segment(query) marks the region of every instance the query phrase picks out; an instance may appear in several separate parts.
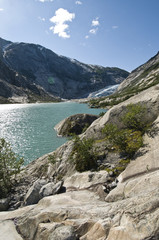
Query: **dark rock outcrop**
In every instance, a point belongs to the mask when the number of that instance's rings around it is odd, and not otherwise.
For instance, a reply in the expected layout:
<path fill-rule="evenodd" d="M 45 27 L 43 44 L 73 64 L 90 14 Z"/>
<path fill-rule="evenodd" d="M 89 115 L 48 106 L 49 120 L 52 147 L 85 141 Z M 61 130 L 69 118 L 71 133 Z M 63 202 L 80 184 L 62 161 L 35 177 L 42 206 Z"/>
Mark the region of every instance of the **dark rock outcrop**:
<path fill-rule="evenodd" d="M 92 122 L 96 120 L 98 117 L 97 115 L 85 114 L 77 114 L 75 115 L 69 116 L 69 117 L 63 120 L 55 126 L 55 130 L 56 130 L 59 136 L 67 136 L 74 135 L 72 134 L 78 135 L 80 134 L 90 126 Z"/>

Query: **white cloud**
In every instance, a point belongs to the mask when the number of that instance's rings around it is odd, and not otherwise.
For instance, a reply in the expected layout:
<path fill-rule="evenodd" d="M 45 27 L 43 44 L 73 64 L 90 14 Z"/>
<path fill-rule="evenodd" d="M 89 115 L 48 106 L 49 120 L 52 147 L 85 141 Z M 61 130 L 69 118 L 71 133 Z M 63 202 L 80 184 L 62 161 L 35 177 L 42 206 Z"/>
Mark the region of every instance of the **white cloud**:
<path fill-rule="evenodd" d="M 100 25 L 99 22 L 98 18 L 94 19 L 96 20 L 92 20 L 92 26 L 99 26 Z"/>
<path fill-rule="evenodd" d="M 82 2 L 80 1 L 76 1 L 75 4 L 80 5 L 82 5 Z"/>
<path fill-rule="evenodd" d="M 68 30 L 69 26 L 69 25 L 64 22 L 73 22 L 71 21 L 75 18 L 75 14 L 73 13 L 69 13 L 66 9 L 60 8 L 55 12 L 55 15 L 51 18 L 50 19 L 51 22 L 55 24 L 55 26 L 50 27 L 50 30 L 52 30 L 54 34 L 58 34 L 59 37 L 66 38 L 70 38 L 70 36 L 66 30 Z"/>
<path fill-rule="evenodd" d="M 4 11 L 4 9 L 2 8 L 0 8 L 0 11 Z"/>
<path fill-rule="evenodd" d="M 90 29 L 89 33 L 94 34 L 96 34 L 98 30 L 98 28 L 92 28 L 94 29 Z"/>
<path fill-rule="evenodd" d="M 89 37 L 89 35 L 87 35 L 86 34 L 85 39 L 88 39 Z"/>
<path fill-rule="evenodd" d="M 38 18 L 39 20 L 44 22 L 46 19 L 44 17 L 40 17 L 40 15 Z"/>
<path fill-rule="evenodd" d="M 116 25 L 112 26 L 112 29 L 117 29 L 118 27 L 119 26 Z"/>
<path fill-rule="evenodd" d="M 92 27 L 89 31 L 90 34 L 94 34 L 95 35 L 96 34 L 98 30 L 98 26 L 100 25 L 98 18 L 99 20 L 98 16 L 97 18 L 93 19 L 91 25 Z M 87 38 L 88 38 L 88 37 L 87 36 Z"/>
<path fill-rule="evenodd" d="M 45 2 L 53 2 L 55 0 L 39 0 L 39 1 L 44 3 Z"/>

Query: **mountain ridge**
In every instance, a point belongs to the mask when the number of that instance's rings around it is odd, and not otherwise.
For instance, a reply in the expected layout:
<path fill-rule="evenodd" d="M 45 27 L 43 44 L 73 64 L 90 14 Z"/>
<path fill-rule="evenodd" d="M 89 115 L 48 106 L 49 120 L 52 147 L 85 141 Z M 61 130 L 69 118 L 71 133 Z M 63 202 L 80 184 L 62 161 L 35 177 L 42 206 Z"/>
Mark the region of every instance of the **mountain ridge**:
<path fill-rule="evenodd" d="M 40 88 L 43 93 L 41 96 L 43 99 L 43 94 L 49 95 L 53 99 L 62 98 L 69 99 L 87 97 L 90 93 L 105 87 L 109 85 L 114 85 L 123 81 L 127 77 L 129 73 L 126 71 L 115 67 L 113 68 L 81 63 L 77 60 L 58 55 L 49 49 L 37 44 L 19 43 L 14 43 L 0 38 L 0 56 L 1 62 L 7 66 L 9 70 L 14 72 L 14 74 L 21 77 L 22 89 L 23 87 L 23 81 L 28 83 L 29 90 L 32 90 L 32 84 L 37 91 L 33 90 L 33 94 L 40 96 L 40 93 L 36 94 Z M 25 87 L 24 94 L 27 98 L 30 93 L 26 92 L 26 88 Z M 15 94 L 14 92 L 10 91 L 10 93 Z M 21 96 L 21 92 L 17 93 Z M 1 91 L 0 94 L 1 97 Z"/>

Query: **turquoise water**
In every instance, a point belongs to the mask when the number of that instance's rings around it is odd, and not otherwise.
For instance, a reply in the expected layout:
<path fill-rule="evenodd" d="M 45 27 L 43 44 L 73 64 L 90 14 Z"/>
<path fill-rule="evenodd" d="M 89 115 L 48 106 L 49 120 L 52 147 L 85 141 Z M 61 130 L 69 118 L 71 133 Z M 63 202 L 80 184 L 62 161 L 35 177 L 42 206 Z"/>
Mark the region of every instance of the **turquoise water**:
<path fill-rule="evenodd" d="M 71 115 L 79 113 L 83 113 L 98 114 L 104 110 L 98 109 L 91 109 L 85 104 L 81 104 L 73 102 L 66 102 L 64 103 L 24 104 L 12 104 L 0 105 L 0 138 L 5 138 L 11 145 L 15 153 L 24 158 L 26 164 L 39 157 L 45 154 L 53 151 L 68 140 L 65 138 L 57 137 L 54 127 L 58 122 Z"/>

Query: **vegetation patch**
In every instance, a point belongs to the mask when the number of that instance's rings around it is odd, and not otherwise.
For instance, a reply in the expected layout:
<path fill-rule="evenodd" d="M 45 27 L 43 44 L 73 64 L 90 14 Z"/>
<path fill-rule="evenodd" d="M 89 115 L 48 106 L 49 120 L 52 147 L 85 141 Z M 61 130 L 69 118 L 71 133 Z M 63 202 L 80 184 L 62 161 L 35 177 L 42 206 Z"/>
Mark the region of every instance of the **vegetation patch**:
<path fill-rule="evenodd" d="M 5 139 L 1 138 L 0 141 L 0 198 L 6 197 L 6 196 L 10 191 L 16 180 L 16 175 L 19 173 L 24 162 L 23 158 L 18 157 L 12 150 L 10 144 L 5 141 Z"/>
<path fill-rule="evenodd" d="M 95 149 L 93 147 L 94 140 L 92 139 L 82 139 L 82 140 L 77 136 L 75 136 L 74 141 L 74 145 L 73 150 L 71 156 L 71 158 L 75 164 L 75 167 L 77 171 L 81 172 L 91 170 L 97 170 L 98 165 L 97 164 L 97 153 Z"/>
<path fill-rule="evenodd" d="M 123 154 L 125 154 L 127 157 L 132 158 L 139 148 L 143 146 L 143 136 L 146 131 L 150 128 L 151 124 L 145 123 L 144 118 L 145 120 L 146 112 L 146 108 L 145 106 L 141 106 L 141 104 L 129 104 L 126 108 L 126 113 L 122 116 L 121 120 L 124 124 L 124 128 L 123 129 L 119 129 L 117 125 L 109 123 L 104 127 L 103 132 L 110 143 L 112 147 L 113 147 Z"/>
<path fill-rule="evenodd" d="M 52 153 L 54 154 L 50 154 L 48 157 L 49 164 L 50 163 L 54 165 L 56 162 L 56 153 Z"/>

